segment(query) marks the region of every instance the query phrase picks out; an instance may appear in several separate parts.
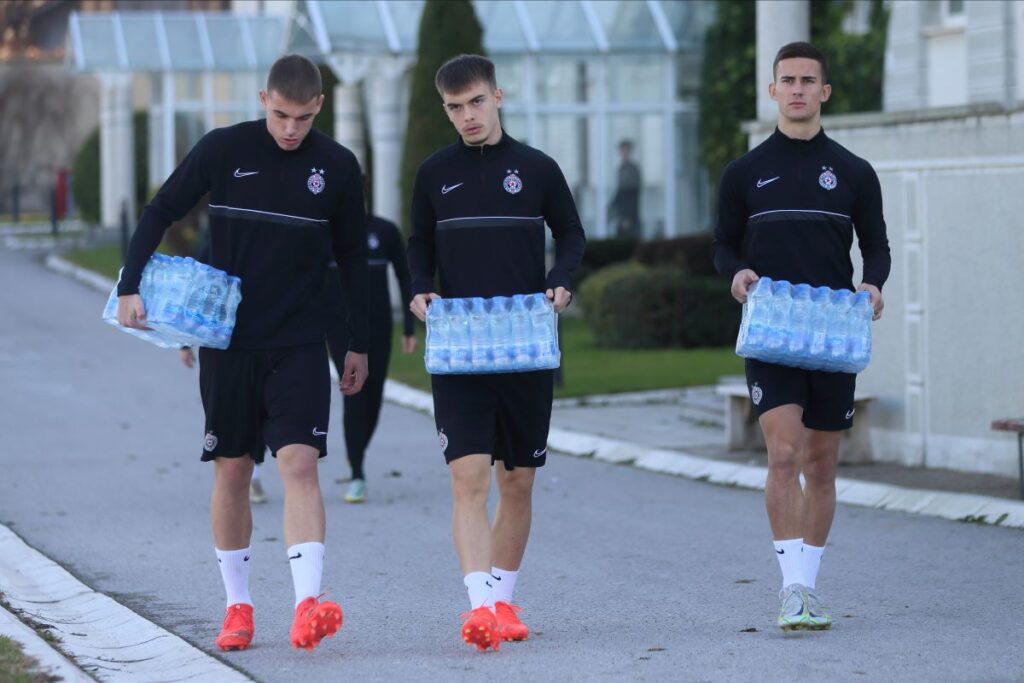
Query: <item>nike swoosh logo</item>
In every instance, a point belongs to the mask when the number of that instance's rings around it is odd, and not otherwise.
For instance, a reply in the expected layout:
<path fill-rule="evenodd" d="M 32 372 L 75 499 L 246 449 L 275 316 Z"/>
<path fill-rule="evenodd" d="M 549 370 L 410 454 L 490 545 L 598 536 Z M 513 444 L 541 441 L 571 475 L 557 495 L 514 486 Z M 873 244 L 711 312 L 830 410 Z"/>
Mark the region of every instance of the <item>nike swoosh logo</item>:
<path fill-rule="evenodd" d="M 298 559 L 302 557 L 302 556 L 301 552 L 299 552 L 294 556 L 290 556 L 289 559 L 290 560 Z"/>
<path fill-rule="evenodd" d="M 546 448 L 542 449 L 544 450 L 538 450 L 534 452 L 533 456 L 534 458 L 538 458 L 543 457 L 546 453 Z"/>
<path fill-rule="evenodd" d="M 760 188 L 777 180 L 781 176 L 777 176 L 767 180 L 763 180 L 759 179 L 756 184 L 756 188 Z"/>
<path fill-rule="evenodd" d="M 497 581 L 501 581 L 502 579 L 493 575 L 491 575 L 493 579 Z"/>
<path fill-rule="evenodd" d="M 785 554 L 785 550 L 784 549 L 780 550 L 778 549 L 776 550 L 777 554 Z"/>
<path fill-rule="evenodd" d="M 259 173 L 259 171 L 252 171 L 242 172 L 240 168 L 237 168 L 234 172 L 234 177 L 239 178 L 254 175 Z"/>
<path fill-rule="evenodd" d="M 312 431 L 312 434 L 315 436 L 327 435 L 328 431 L 319 431 L 315 426 Z"/>
<path fill-rule="evenodd" d="M 846 413 L 846 419 L 852 419 L 853 416 L 855 412 L 855 409 L 853 409 Z"/>
<path fill-rule="evenodd" d="M 444 196 L 453 190 L 456 189 L 464 184 L 463 181 L 459 183 L 449 187 L 445 185 L 442 186 L 441 192 Z"/>

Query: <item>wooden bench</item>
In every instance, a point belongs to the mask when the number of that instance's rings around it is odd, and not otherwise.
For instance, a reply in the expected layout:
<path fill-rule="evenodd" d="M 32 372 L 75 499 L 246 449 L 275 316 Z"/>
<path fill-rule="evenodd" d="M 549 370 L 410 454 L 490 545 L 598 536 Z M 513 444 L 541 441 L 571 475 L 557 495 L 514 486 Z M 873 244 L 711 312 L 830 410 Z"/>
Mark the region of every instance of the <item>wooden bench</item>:
<path fill-rule="evenodd" d="M 728 450 L 761 450 L 766 448 L 761 429 L 745 381 L 740 377 L 737 381 L 725 381 L 716 386 L 716 393 L 725 398 L 725 433 Z M 844 432 L 841 441 L 840 452 L 841 462 L 845 464 L 865 464 L 873 461 L 870 439 L 868 414 L 870 404 L 876 399 L 873 395 L 856 391 L 854 399 L 854 407 L 856 414 L 852 428 Z"/>
<path fill-rule="evenodd" d="M 994 430 L 998 431 L 1015 432 L 1018 438 L 1018 466 L 1020 486 L 1020 497 L 1024 501 L 1024 418 L 1017 419 L 1005 419 L 993 421 L 991 427 Z"/>

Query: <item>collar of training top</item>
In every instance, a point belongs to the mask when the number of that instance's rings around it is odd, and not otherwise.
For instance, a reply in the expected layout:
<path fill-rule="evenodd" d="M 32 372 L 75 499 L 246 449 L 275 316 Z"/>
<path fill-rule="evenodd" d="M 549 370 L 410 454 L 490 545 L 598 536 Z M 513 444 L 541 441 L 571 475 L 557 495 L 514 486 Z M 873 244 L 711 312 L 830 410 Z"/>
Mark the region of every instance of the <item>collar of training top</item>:
<path fill-rule="evenodd" d="M 473 154 L 485 156 L 503 149 L 515 140 L 502 128 L 502 134 L 498 142 L 493 145 L 467 145 L 460 135 L 458 138 L 458 143 L 465 152 L 469 152 Z"/>
<path fill-rule="evenodd" d="M 776 142 L 797 150 L 806 150 L 815 149 L 826 143 L 828 139 L 823 128 L 811 139 L 805 140 L 788 137 L 776 127 L 772 136 Z"/>

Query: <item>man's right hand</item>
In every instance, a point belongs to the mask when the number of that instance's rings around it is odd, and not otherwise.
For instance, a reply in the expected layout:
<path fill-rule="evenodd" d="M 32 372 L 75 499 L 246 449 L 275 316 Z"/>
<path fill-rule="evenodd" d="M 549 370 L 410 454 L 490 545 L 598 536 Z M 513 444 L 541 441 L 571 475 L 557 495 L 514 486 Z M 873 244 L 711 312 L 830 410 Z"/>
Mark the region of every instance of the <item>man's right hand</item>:
<path fill-rule="evenodd" d="M 749 289 L 755 283 L 759 280 L 759 276 L 751 269 L 744 269 L 737 272 L 733 279 L 731 287 L 731 294 L 738 302 L 742 304 L 746 302 Z"/>
<path fill-rule="evenodd" d="M 414 297 L 410 303 L 409 307 L 411 312 L 420 320 L 424 322 L 426 321 L 427 310 L 430 304 L 433 300 L 442 298 L 438 294 L 431 292 L 432 293 L 419 294 Z"/>
<path fill-rule="evenodd" d="M 119 296 L 118 301 L 117 318 L 120 325 L 136 329 L 145 330 L 151 329 L 145 325 L 146 319 L 146 315 L 143 303 L 140 295 L 136 294 Z"/>

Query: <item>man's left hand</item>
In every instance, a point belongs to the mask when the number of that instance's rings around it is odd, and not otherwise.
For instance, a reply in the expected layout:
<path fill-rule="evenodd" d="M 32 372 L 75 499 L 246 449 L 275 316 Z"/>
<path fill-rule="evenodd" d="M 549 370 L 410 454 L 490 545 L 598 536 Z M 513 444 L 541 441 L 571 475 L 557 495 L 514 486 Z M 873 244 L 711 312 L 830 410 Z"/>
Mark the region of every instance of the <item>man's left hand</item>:
<path fill-rule="evenodd" d="M 338 384 L 342 394 L 349 396 L 358 393 L 361 389 L 368 375 L 367 354 L 350 351 L 346 353 L 344 365 L 344 372 Z"/>
<path fill-rule="evenodd" d="M 863 283 L 857 287 L 857 291 L 865 291 L 869 293 L 874 313 L 872 320 L 877 320 L 881 317 L 884 306 L 884 300 L 881 291 L 873 284 Z"/>
<path fill-rule="evenodd" d="M 546 294 L 547 298 L 552 301 L 556 312 L 560 313 L 568 306 L 572 299 L 572 294 L 568 290 L 560 286 L 553 289 L 547 289 Z"/>

